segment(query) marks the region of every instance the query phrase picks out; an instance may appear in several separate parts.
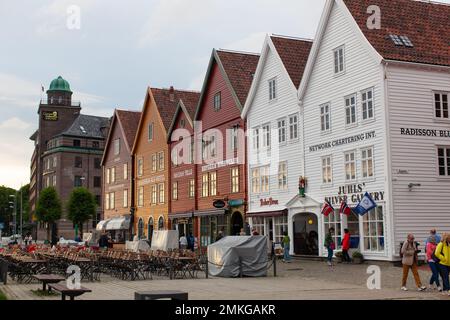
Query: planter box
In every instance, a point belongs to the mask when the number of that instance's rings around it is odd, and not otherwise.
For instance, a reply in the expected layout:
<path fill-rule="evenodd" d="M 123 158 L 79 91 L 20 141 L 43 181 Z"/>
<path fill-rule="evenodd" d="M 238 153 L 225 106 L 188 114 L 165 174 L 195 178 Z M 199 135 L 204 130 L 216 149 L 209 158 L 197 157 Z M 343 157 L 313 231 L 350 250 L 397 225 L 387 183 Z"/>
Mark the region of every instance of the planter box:
<path fill-rule="evenodd" d="M 362 258 L 353 258 L 352 261 L 354 264 L 362 264 L 364 261 L 364 259 Z"/>

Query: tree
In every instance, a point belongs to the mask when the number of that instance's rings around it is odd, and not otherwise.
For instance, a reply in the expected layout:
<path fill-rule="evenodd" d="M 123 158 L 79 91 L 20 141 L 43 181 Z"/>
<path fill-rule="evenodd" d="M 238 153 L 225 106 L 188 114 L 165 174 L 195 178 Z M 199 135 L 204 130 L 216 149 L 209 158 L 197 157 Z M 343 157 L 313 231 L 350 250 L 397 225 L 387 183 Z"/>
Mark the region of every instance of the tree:
<path fill-rule="evenodd" d="M 96 208 L 97 206 L 94 195 L 86 188 L 77 188 L 72 191 L 67 206 L 68 217 L 75 225 L 80 227 L 80 233 L 83 234 L 83 224 L 90 219 L 95 217 L 96 213 Z"/>
<path fill-rule="evenodd" d="M 51 228 L 55 222 L 61 218 L 62 209 L 62 205 L 56 190 L 54 187 L 48 187 L 50 188 L 43 189 L 38 200 L 36 208 L 36 216 L 39 221 L 43 222 L 48 224 L 47 231 L 47 239 L 50 240 L 50 232 Z"/>

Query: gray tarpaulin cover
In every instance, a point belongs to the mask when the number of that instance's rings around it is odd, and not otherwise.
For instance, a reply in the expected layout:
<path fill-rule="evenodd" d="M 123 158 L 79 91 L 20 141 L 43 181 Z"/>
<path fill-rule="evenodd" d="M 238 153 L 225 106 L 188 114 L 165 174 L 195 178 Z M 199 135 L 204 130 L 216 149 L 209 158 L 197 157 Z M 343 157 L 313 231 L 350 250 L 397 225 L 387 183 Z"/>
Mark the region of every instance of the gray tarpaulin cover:
<path fill-rule="evenodd" d="M 217 242 L 208 246 L 209 273 L 211 276 L 224 277 L 240 277 L 240 264 L 242 264 L 242 275 L 250 277 L 261 277 L 267 275 L 268 258 L 267 243 L 267 237 L 263 236 L 230 236 L 224 238 Z"/>

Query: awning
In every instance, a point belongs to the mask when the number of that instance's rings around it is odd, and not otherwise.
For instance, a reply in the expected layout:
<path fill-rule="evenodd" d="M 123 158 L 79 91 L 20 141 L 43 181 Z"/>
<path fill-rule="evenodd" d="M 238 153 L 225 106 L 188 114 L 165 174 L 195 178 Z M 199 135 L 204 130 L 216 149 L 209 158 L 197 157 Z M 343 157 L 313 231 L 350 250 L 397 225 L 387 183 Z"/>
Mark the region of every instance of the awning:
<path fill-rule="evenodd" d="M 274 217 L 287 216 L 288 214 L 288 210 L 286 209 L 283 210 L 275 211 L 260 212 L 254 213 L 247 213 L 246 216 L 249 217 Z"/>
<path fill-rule="evenodd" d="M 108 222 L 106 225 L 106 230 L 126 230 L 130 228 L 130 217 L 126 217 L 114 218 L 108 221 Z"/>
<path fill-rule="evenodd" d="M 193 214 L 192 210 L 191 212 L 177 213 L 169 213 L 169 219 L 187 218 L 192 218 Z"/>
<path fill-rule="evenodd" d="M 224 215 L 226 210 L 224 209 L 211 209 L 213 210 L 201 211 L 196 211 L 195 214 L 196 217 L 216 216 Z"/>
<path fill-rule="evenodd" d="M 103 231 L 101 230 L 106 230 L 106 227 L 107 223 L 111 220 L 103 220 L 99 222 L 96 227 L 96 230 Z"/>

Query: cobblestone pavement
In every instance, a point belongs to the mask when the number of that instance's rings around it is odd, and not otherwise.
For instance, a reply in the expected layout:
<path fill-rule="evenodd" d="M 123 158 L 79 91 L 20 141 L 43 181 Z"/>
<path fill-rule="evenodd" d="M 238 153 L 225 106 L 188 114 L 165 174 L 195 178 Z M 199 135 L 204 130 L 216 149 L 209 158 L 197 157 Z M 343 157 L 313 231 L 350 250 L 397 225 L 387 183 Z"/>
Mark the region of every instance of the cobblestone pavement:
<path fill-rule="evenodd" d="M 152 280 L 146 281 L 121 281 L 104 275 L 100 282 L 82 284 L 94 291 L 79 298 L 81 300 L 126 300 L 133 299 L 135 291 L 162 290 L 180 290 L 188 292 L 190 300 L 280 300 L 345 299 L 353 300 L 358 299 L 368 300 L 377 299 L 403 300 L 407 299 L 450 300 L 450 297 L 442 295 L 435 291 L 417 292 L 411 274 L 408 284 L 409 292 L 400 291 L 402 269 L 387 263 L 376 263 L 357 265 L 338 264 L 331 268 L 321 261 L 295 260 L 291 263 L 277 263 L 277 278 L 273 277 L 273 269 L 269 270 L 268 278 L 253 278 L 233 279 L 213 278 L 205 279 L 204 274 L 200 279 L 170 280 L 156 277 Z M 6 294 L 9 299 L 40 300 L 45 298 L 35 296 L 31 291 L 40 287 L 38 283 L 30 284 L 15 284 L 11 282 L 7 286 L 0 285 L 0 290 Z M 367 269 L 371 264 L 381 266 L 381 290 L 369 290 L 366 285 L 368 277 Z M 422 281 L 427 284 L 431 273 L 425 265 L 420 271 Z M 57 296 L 48 299 L 56 300 L 61 298 Z"/>

